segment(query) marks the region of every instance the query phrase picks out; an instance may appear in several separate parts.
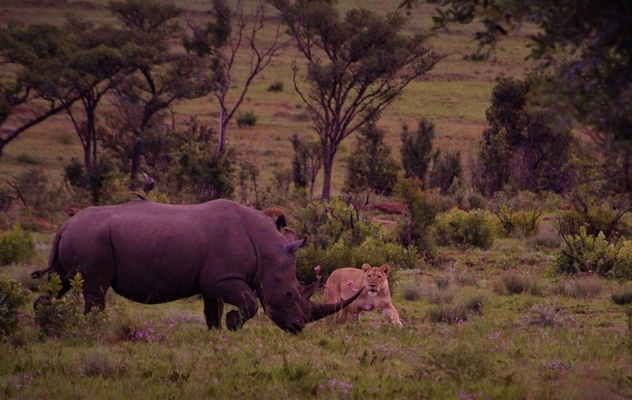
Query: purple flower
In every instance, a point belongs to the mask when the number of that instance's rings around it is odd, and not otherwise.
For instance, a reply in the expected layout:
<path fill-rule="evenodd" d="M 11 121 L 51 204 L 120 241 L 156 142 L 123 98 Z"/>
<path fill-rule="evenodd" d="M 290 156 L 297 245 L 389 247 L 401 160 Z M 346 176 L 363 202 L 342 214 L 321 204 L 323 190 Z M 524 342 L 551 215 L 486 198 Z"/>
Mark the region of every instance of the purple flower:
<path fill-rule="evenodd" d="M 348 280 L 347 283 L 348 287 L 349 286 L 353 285 L 354 281 L 352 280 Z"/>
<path fill-rule="evenodd" d="M 316 272 L 320 272 L 321 270 L 321 266 L 319 265 L 314 268 L 314 269 Z"/>
<path fill-rule="evenodd" d="M 372 309 L 372 305 L 368 304 L 365 306 L 365 310 L 370 311 Z"/>

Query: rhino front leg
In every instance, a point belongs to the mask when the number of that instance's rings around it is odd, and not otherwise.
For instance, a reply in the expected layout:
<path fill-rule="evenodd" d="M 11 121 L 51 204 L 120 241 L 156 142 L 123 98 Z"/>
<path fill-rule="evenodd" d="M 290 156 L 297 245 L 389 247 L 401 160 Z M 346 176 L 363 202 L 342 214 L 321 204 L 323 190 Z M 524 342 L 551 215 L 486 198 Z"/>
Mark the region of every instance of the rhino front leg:
<path fill-rule="evenodd" d="M 239 310 L 233 310 L 227 313 L 226 318 L 226 325 L 229 330 L 235 330 L 240 329 L 247 320 L 253 318 L 256 314 L 258 310 L 257 299 L 254 293 L 245 282 L 238 280 L 231 280 L 229 281 L 224 281 L 213 289 L 213 293 L 218 302 L 227 303 L 236 306 Z M 214 322 L 214 315 L 220 316 L 222 314 L 213 314 L 210 322 Z M 206 300 L 205 302 L 205 316 L 206 314 Z M 219 325 L 219 316 L 216 323 Z M 207 325 L 209 323 L 207 314 Z"/>
<path fill-rule="evenodd" d="M 221 319 L 223 312 L 224 304 L 215 297 L 204 296 L 204 314 L 206 319 L 207 327 L 210 329 L 221 329 Z"/>

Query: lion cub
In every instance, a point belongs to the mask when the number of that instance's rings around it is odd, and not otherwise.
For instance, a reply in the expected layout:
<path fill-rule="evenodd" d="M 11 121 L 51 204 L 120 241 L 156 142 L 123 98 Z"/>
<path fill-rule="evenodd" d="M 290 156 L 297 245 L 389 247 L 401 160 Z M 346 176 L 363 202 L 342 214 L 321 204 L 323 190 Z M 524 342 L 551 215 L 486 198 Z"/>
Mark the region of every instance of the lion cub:
<path fill-rule="evenodd" d="M 327 280 L 325 288 L 326 303 L 332 303 L 349 298 L 362 287 L 364 287 L 362 294 L 351 304 L 336 315 L 336 320 L 341 322 L 346 320 L 350 317 L 359 322 L 359 312 L 378 310 L 393 323 L 402 326 L 397 310 L 393 306 L 387 278 L 391 267 L 385 264 L 380 267 L 373 267 L 365 263 L 361 269 L 353 268 L 342 268 L 334 271 Z"/>

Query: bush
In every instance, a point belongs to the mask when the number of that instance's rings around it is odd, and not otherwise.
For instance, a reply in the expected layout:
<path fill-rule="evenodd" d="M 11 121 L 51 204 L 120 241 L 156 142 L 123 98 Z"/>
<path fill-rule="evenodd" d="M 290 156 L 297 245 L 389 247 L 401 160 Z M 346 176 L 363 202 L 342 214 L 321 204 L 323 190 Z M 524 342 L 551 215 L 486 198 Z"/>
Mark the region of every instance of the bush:
<path fill-rule="evenodd" d="M 267 91 L 272 92 L 282 92 L 284 88 L 284 83 L 281 81 L 275 81 L 268 86 Z"/>
<path fill-rule="evenodd" d="M 388 264 L 393 267 L 392 271 L 397 268 L 404 269 L 416 268 L 418 255 L 415 249 L 408 249 L 393 243 L 385 243 L 373 238 L 368 238 L 358 246 L 349 247 L 341 241 L 325 249 L 311 244 L 299 252 L 297 267 L 297 278 L 304 283 L 310 283 L 316 281 L 315 267 L 320 265 L 322 274 L 326 279 L 334 270 L 345 267 L 360 267 L 363 263 L 368 263 L 373 266 L 379 266 L 383 264 Z M 393 272 L 389 276 L 389 282 L 392 286 L 395 279 Z"/>
<path fill-rule="evenodd" d="M 551 288 L 551 290 L 554 294 L 563 295 L 579 299 L 590 299 L 598 296 L 606 290 L 606 284 L 602 279 L 593 277 L 582 278 L 584 279 L 565 280 L 558 283 Z"/>
<path fill-rule="evenodd" d="M 513 295 L 516 294 L 528 293 L 534 295 L 542 295 L 543 289 L 539 282 L 535 279 L 523 274 L 521 274 L 515 271 L 507 271 L 501 275 L 499 279 L 494 282 L 494 287 L 493 288 L 496 293 Z"/>
<path fill-rule="evenodd" d="M 404 218 L 397 227 L 397 231 L 399 242 L 405 247 L 415 246 L 419 252 L 424 252 L 429 258 L 433 258 L 435 249 L 435 242 L 431 232 L 431 228 L 435 221 L 437 215 L 441 210 L 443 198 L 440 194 L 438 189 L 423 190 L 421 181 L 415 178 L 411 179 L 403 179 L 398 180 L 395 190 L 396 197 L 405 204 L 407 209 L 407 218 Z"/>
<path fill-rule="evenodd" d="M 0 232 L 0 266 L 23 261 L 26 261 L 35 254 L 34 240 L 32 234 L 23 230 L 18 224 L 14 224 L 11 231 Z"/>
<path fill-rule="evenodd" d="M 628 278 L 632 275 L 632 245 L 629 241 L 617 240 L 609 243 L 602 231 L 596 236 L 589 235 L 585 226 L 581 226 L 577 235 L 564 235 L 562 245 L 556 257 L 555 264 L 556 272 L 564 274 L 593 273 L 603 277 Z"/>
<path fill-rule="evenodd" d="M 239 113 L 237 117 L 237 121 L 238 127 L 242 128 L 246 126 L 251 127 L 255 126 L 258 119 L 258 117 L 251 111 L 250 111 L 243 113 Z"/>
<path fill-rule="evenodd" d="M 437 305 L 430 308 L 427 315 L 431 322 L 437 323 L 441 322 L 451 324 L 461 323 L 469 320 L 472 316 L 480 314 L 482 311 L 483 297 L 479 294 L 475 294 L 462 301 L 455 305 L 447 305 L 443 303 Z"/>
<path fill-rule="evenodd" d="M 40 331 L 47 336 L 60 337 L 73 337 L 86 338 L 95 333 L 100 334 L 106 314 L 95 308 L 88 314 L 83 315 L 84 305 L 82 295 L 83 279 L 78 272 L 70 282 L 70 291 L 60 299 L 55 298 L 62 289 L 62 281 L 57 273 L 52 273 L 49 282 L 41 285 L 39 289 L 40 296 L 35 308 L 35 321 Z"/>
<path fill-rule="evenodd" d="M 491 248 L 495 239 L 497 230 L 497 225 L 495 220 L 491 214 L 482 210 L 475 210 L 467 212 L 459 209 L 455 209 L 438 215 L 434 229 L 435 237 L 438 244 L 446 246 L 452 245 L 459 246 L 470 246 L 485 249 Z"/>
<path fill-rule="evenodd" d="M 18 309 L 26 303 L 28 292 L 21 288 L 20 284 L 13 280 L 3 275 L 0 279 L 0 337 L 13 334 L 18 328 L 18 319 L 17 317 Z"/>
<path fill-rule="evenodd" d="M 615 304 L 620 305 L 632 304 L 632 288 L 628 288 L 616 292 L 612 294 L 612 299 Z"/>

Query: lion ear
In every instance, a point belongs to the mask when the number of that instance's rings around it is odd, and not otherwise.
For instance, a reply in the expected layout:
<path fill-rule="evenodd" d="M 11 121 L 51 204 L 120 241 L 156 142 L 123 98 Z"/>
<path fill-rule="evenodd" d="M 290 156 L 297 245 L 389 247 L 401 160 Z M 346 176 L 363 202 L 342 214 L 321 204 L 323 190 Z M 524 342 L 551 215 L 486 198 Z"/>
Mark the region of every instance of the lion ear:
<path fill-rule="evenodd" d="M 379 268 L 382 270 L 384 274 L 388 275 L 388 274 L 390 270 L 390 266 L 386 264 L 384 264 Z"/>
<path fill-rule="evenodd" d="M 364 263 L 362 266 L 363 273 L 364 272 L 366 272 L 371 269 L 371 267 L 368 263 Z"/>

